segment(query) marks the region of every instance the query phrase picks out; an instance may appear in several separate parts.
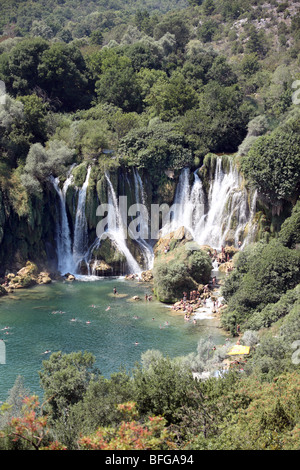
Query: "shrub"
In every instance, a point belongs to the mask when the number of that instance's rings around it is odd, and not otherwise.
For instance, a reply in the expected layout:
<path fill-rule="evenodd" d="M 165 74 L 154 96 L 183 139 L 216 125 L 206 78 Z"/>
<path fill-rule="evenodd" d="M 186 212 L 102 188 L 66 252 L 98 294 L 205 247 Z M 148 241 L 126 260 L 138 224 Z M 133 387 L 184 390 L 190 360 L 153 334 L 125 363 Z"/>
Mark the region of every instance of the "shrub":
<path fill-rule="evenodd" d="M 181 298 L 183 291 L 197 289 L 199 283 L 206 284 L 209 280 L 212 268 L 210 258 L 208 254 L 202 250 L 196 251 L 187 250 L 185 246 L 180 246 L 170 251 L 167 255 L 163 255 L 156 260 L 154 267 L 154 285 L 155 293 L 160 300 L 164 302 L 173 302 Z"/>
<path fill-rule="evenodd" d="M 291 250 L 281 244 L 276 240 L 274 240 L 268 244 L 261 242 L 253 246 L 249 246 L 244 252 L 239 255 L 236 265 L 236 270 L 226 279 L 223 290 L 223 294 L 228 304 L 228 308 L 224 314 L 223 322 L 226 324 L 230 315 L 235 312 L 237 322 L 244 321 L 255 311 L 260 312 L 268 305 L 279 301 L 280 297 L 287 291 L 294 288 L 300 282 L 300 253 L 296 250 Z M 270 313 L 267 307 L 265 311 L 266 321 Z M 250 328 L 255 328 L 254 319 L 252 323 L 249 321 Z M 264 318 L 260 318 L 258 324 L 264 324 Z"/>

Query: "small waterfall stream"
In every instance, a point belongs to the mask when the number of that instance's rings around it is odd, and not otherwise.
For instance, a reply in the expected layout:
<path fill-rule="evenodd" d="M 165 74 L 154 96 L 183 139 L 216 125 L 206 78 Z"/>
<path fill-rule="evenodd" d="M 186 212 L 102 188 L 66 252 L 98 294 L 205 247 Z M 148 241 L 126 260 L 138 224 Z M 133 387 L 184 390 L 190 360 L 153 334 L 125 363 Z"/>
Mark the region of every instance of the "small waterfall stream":
<path fill-rule="evenodd" d="M 68 176 L 64 184 L 62 190 L 59 186 L 59 178 L 50 178 L 55 190 L 59 197 L 59 220 L 56 226 L 56 241 L 57 247 L 58 269 L 59 272 L 70 272 L 73 270 L 73 266 L 72 245 L 70 229 L 67 215 L 66 206 L 66 196 L 67 190 L 69 186 L 72 182 L 73 178 L 70 171 Z"/>
<path fill-rule="evenodd" d="M 82 187 L 78 192 L 78 200 L 76 214 L 74 233 L 73 252 L 73 258 L 76 272 L 77 271 L 79 263 L 83 260 L 88 249 L 88 232 L 86 216 L 85 212 L 86 196 L 91 170 L 90 166 L 87 171 L 86 178 Z"/>

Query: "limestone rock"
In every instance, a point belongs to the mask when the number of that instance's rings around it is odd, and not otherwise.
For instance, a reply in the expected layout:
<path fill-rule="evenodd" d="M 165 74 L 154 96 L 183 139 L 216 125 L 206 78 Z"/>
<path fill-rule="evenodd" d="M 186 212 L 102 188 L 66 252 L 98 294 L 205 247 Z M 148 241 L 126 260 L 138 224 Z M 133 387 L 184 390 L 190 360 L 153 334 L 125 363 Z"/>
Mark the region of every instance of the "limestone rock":
<path fill-rule="evenodd" d="M 153 280 L 153 275 L 152 270 L 147 270 L 149 271 L 144 271 L 141 273 L 141 277 L 142 281 L 147 282 L 149 282 Z"/>
<path fill-rule="evenodd" d="M 40 284 L 48 284 L 52 282 L 50 275 L 46 272 L 40 272 L 37 278 L 37 283 Z"/>

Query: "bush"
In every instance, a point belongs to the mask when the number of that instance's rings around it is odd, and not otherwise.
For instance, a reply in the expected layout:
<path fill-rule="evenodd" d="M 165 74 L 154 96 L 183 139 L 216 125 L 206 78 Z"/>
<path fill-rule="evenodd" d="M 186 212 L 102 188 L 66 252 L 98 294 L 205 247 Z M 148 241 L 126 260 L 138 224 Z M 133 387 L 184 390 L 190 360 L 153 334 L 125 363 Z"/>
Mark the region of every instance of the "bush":
<path fill-rule="evenodd" d="M 248 246 L 239 256 L 236 265 L 236 270 L 226 279 L 223 290 L 224 297 L 228 304 L 228 307 L 222 320 L 223 324 L 232 327 L 232 320 L 228 322 L 234 311 L 236 323 L 250 319 L 247 326 L 255 330 L 257 320 L 259 325 L 264 324 L 270 314 L 269 307 L 262 313 L 263 309 L 269 304 L 278 302 L 281 296 L 287 291 L 294 288 L 300 282 L 300 252 L 285 247 L 276 240 L 274 240 L 268 244 L 260 242 L 252 246 Z M 253 323 L 249 316 L 256 311 Z"/>
<path fill-rule="evenodd" d="M 251 316 L 247 322 L 248 327 L 252 329 L 257 330 L 264 328 L 270 327 L 273 323 L 277 322 L 281 318 L 287 316 L 296 304 L 299 303 L 299 287 L 288 291 L 281 297 L 279 301 L 273 304 L 268 305 L 260 311 L 256 312 Z"/>
<path fill-rule="evenodd" d="M 295 248 L 296 244 L 300 243 L 300 200 L 298 200 L 293 209 L 291 216 L 284 221 L 281 227 L 278 238 L 281 243 L 285 246 L 291 248 Z"/>
<path fill-rule="evenodd" d="M 197 289 L 199 283 L 206 284 L 209 280 L 212 268 L 210 256 L 202 250 L 196 251 L 188 251 L 185 246 L 179 246 L 165 255 L 160 256 L 155 262 L 153 274 L 154 276 L 154 285 L 155 293 L 161 302 L 174 302 L 182 297 L 184 291 Z"/>
<path fill-rule="evenodd" d="M 35 194 L 41 192 L 41 184 L 52 174 L 59 174 L 65 170 L 65 165 L 70 162 L 73 156 L 73 150 L 69 149 L 64 143 L 56 140 L 49 141 L 49 145 L 47 149 L 38 143 L 32 145 L 27 156 L 23 174 L 21 176 L 22 183 L 29 193 L 33 193 Z"/>
<path fill-rule="evenodd" d="M 300 136 L 291 130 L 277 129 L 271 134 L 259 137 L 253 144 L 250 149 L 247 156 L 243 157 L 241 163 L 242 169 L 246 176 L 271 203 L 281 200 L 288 200 L 292 198 L 299 187 L 300 150 Z"/>

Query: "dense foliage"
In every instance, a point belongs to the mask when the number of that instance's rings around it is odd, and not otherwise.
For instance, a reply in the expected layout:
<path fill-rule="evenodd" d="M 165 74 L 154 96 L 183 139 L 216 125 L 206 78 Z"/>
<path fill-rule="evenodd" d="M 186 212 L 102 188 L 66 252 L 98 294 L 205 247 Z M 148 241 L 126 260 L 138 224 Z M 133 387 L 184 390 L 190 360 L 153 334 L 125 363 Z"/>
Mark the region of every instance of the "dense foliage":
<path fill-rule="evenodd" d="M 224 324 L 234 332 L 236 324 L 241 323 L 252 316 L 254 312 L 260 311 L 269 304 L 273 304 L 277 302 L 285 292 L 295 287 L 300 281 L 300 252 L 297 250 L 292 250 L 284 246 L 275 239 L 269 243 L 259 242 L 254 245 L 249 245 L 243 252 L 239 253 L 234 272 L 227 278 L 223 290 L 223 294 L 228 304 L 228 314 L 224 315 L 223 320 Z"/>
<path fill-rule="evenodd" d="M 178 170 L 186 166 L 196 169 L 203 164 L 203 174 L 207 176 L 213 162 L 212 153 L 237 153 L 237 162 L 245 178 L 244 184 L 258 191 L 256 222 L 262 239 L 234 257 L 234 269 L 226 278 L 223 289 L 226 306 L 222 311 L 221 325 L 234 336 L 239 324 L 241 342 L 251 346 L 251 353 L 243 367 L 207 381 L 195 381 L 191 372 L 216 371 L 223 367 L 225 348 L 214 351 L 209 340 L 199 344 L 196 352 L 185 358 L 166 359 L 157 351 L 148 351 L 132 372 L 118 371 L 106 380 L 94 366 L 94 358 L 90 353 L 52 354 L 40 373 L 45 403 L 41 405 L 19 378 L 2 408 L 0 418 L 0 449 L 171 449 L 298 450 L 300 430 L 298 343 L 300 339 L 299 302 L 300 263 L 299 140 L 300 15 L 296 2 L 253 0 L 137 0 L 50 0 L 2 0 L 0 26 L 0 112 L 0 273 L 15 263 L 29 259 L 46 261 L 45 242 L 54 239 L 55 206 L 48 182 L 51 176 L 65 177 L 67 166 L 77 162 L 74 178 L 77 185 L 83 185 L 87 164 L 93 163 L 92 184 L 98 199 L 103 196 L 103 171 L 138 168 L 148 176 L 149 193 L 172 202 L 175 181 L 166 180 L 165 170 L 173 170 L 176 178 Z M 173 246 L 169 254 L 157 257 L 155 268 L 155 292 L 160 299 L 169 302 L 181 297 L 183 289 L 192 289 L 209 280 L 211 260 L 204 252 Z M 87 212 L 94 213 L 95 200 Z"/>
<path fill-rule="evenodd" d="M 202 250 L 189 249 L 187 244 L 171 250 L 169 254 L 164 254 L 158 257 L 155 261 L 154 270 L 154 291 L 159 300 L 165 302 L 173 302 L 183 297 L 183 293 L 186 289 L 189 291 L 197 289 L 199 284 L 205 284 L 209 281 L 211 273 L 211 260 L 208 254 Z"/>

